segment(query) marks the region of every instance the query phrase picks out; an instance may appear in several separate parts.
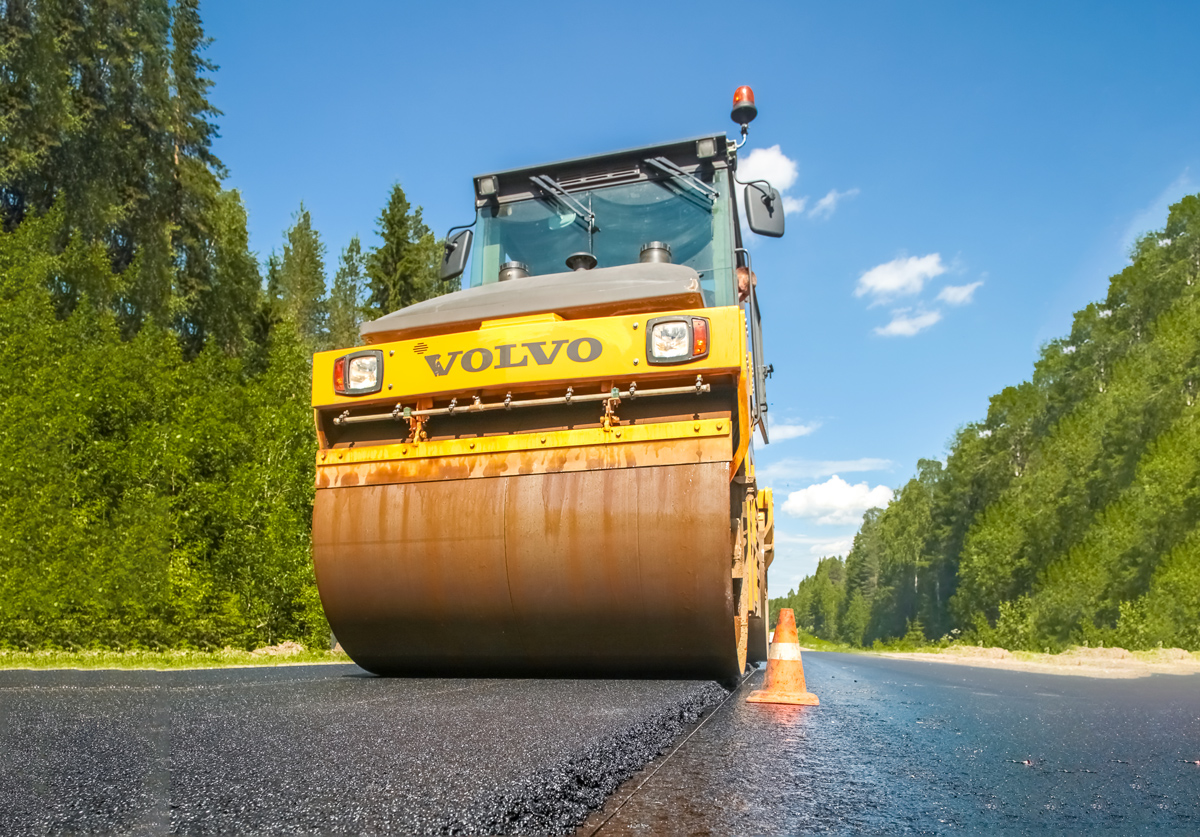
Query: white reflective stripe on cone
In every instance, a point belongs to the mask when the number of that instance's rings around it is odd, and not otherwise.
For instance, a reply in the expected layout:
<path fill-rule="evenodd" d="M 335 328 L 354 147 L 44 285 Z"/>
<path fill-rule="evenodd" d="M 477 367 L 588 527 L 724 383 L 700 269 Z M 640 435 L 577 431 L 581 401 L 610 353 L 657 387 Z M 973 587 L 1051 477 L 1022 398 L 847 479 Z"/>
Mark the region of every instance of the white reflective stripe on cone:
<path fill-rule="evenodd" d="M 774 643 L 771 645 L 768 660 L 801 660 L 800 649 L 798 643 Z"/>

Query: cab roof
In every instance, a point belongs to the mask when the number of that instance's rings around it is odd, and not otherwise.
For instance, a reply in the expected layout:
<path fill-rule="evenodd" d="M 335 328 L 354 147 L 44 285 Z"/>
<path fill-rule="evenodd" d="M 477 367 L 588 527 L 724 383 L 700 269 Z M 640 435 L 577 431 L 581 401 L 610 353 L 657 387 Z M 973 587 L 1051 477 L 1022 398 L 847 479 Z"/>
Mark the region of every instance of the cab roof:
<path fill-rule="evenodd" d="M 523 167 L 485 173 L 474 177 L 474 183 L 477 207 L 497 200 L 501 203 L 528 198 L 533 191 L 530 177 L 548 174 L 569 191 L 644 179 L 658 174 L 645 164 L 646 159 L 664 157 L 684 171 L 691 172 L 701 168 L 725 168 L 728 164 L 728 140 L 724 133 L 713 133 L 680 140 Z M 480 181 L 491 177 L 497 178 L 498 188 L 494 194 L 480 195 Z M 700 143 L 707 140 L 713 142 L 713 156 L 705 158 L 700 157 Z"/>

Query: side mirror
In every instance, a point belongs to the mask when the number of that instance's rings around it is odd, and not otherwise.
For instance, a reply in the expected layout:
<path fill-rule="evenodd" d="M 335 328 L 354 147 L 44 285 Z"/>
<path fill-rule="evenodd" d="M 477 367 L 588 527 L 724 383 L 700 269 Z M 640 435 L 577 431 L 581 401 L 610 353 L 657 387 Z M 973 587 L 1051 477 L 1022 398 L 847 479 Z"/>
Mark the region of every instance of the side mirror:
<path fill-rule="evenodd" d="M 749 229 L 758 234 L 771 237 L 782 237 L 784 233 L 784 213 L 783 202 L 778 191 L 764 182 L 757 182 L 745 186 L 744 203 Z"/>
<path fill-rule="evenodd" d="M 473 230 L 467 229 L 447 238 L 444 244 L 444 252 L 439 271 L 439 280 L 444 281 L 460 277 L 464 271 L 467 259 L 470 252 L 473 235 Z"/>

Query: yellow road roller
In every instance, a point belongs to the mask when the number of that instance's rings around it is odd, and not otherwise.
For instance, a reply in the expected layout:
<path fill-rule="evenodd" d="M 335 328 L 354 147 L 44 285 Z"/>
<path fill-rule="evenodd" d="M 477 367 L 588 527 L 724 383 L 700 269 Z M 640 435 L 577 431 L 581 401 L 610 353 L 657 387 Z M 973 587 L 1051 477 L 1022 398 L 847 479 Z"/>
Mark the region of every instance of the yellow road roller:
<path fill-rule="evenodd" d="M 772 491 L 756 483 L 752 436 L 768 441 L 760 317 L 750 254 L 742 245 L 742 221 L 758 235 L 783 235 L 783 201 L 769 183 L 737 179 L 737 153 L 755 111 L 750 88 L 738 89 L 732 116 L 742 127 L 741 143 L 720 134 L 478 176 L 474 179 L 475 221 L 447 235 L 441 278 L 463 277 L 463 289 L 388 314 L 361 326 L 364 346 L 318 353 L 313 358 L 313 404 L 318 442 L 312 552 L 318 587 L 331 628 L 345 651 L 364 669 L 385 675 L 737 677 L 749 661 L 766 659 L 767 574 L 773 555 Z"/>

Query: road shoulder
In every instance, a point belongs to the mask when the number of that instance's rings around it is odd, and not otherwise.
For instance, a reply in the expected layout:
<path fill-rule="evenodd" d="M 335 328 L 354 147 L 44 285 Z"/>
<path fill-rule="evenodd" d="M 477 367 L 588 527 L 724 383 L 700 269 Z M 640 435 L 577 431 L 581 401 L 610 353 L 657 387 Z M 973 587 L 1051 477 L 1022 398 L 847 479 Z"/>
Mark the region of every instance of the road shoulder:
<path fill-rule="evenodd" d="M 1028 652 L 1012 652 L 999 648 L 984 648 L 968 646 L 955 646 L 935 652 L 864 652 L 873 656 L 989 668 L 1060 675 L 1123 679 L 1144 677 L 1156 674 L 1185 675 L 1200 674 L 1200 656 L 1178 648 L 1131 652 L 1120 648 L 1074 648 L 1059 654 L 1044 654 Z"/>

